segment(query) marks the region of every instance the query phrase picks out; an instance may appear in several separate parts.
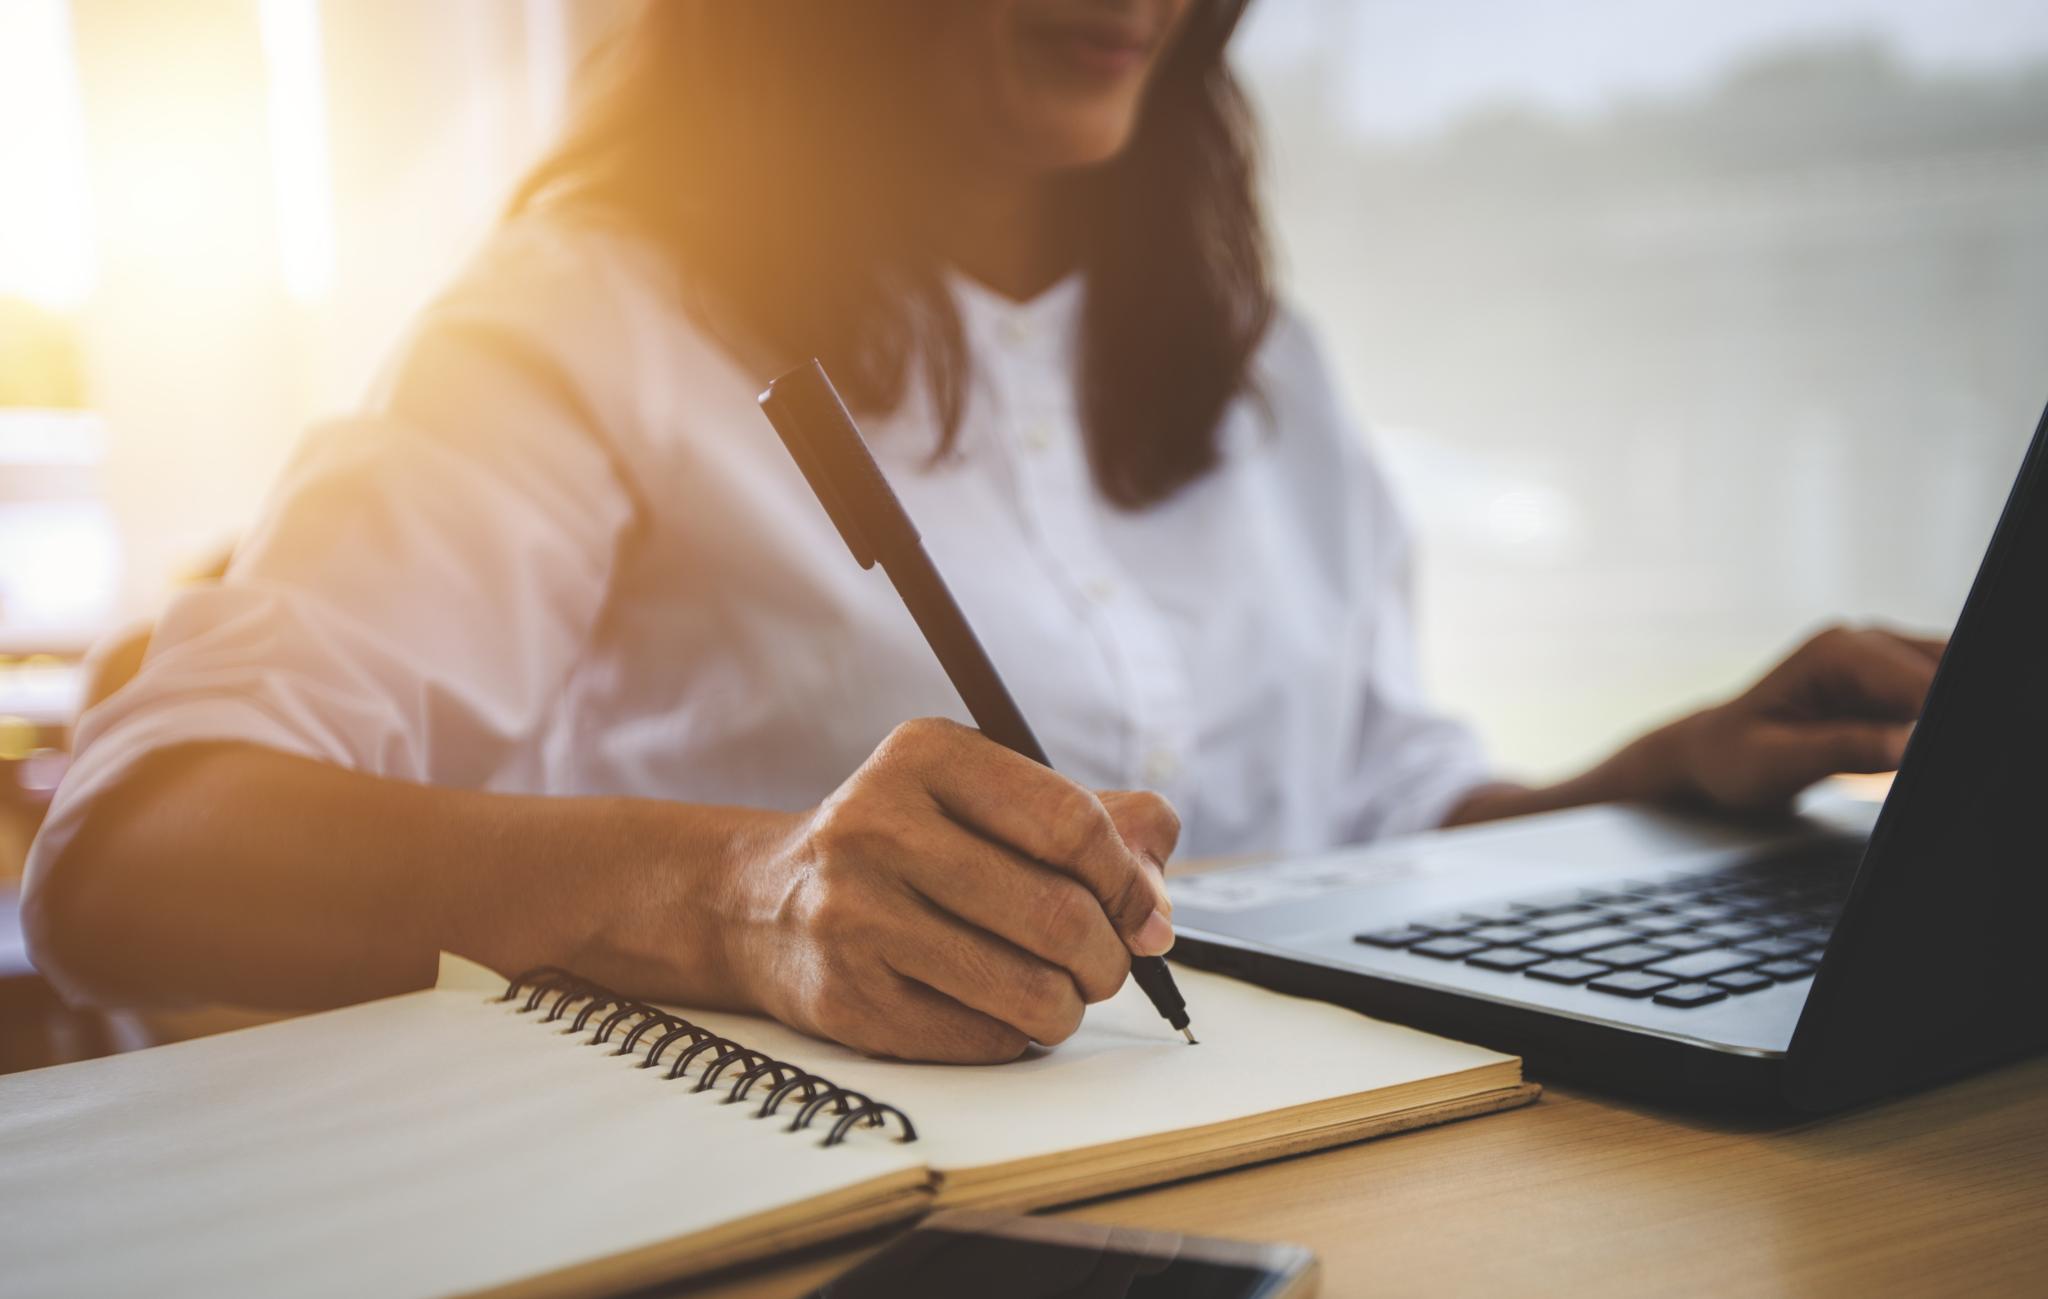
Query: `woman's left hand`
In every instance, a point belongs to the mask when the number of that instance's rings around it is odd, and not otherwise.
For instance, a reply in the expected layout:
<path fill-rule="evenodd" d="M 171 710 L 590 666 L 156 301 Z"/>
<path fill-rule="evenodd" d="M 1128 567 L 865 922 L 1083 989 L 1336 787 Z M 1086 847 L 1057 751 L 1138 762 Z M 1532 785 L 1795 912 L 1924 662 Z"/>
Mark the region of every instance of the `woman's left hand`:
<path fill-rule="evenodd" d="M 1674 722 L 1655 738 L 1665 740 L 1675 794 L 1736 813 L 1784 811 L 1801 791 L 1825 777 L 1841 772 L 1882 772 L 1897 769 L 1946 645 L 1945 639 L 1912 636 L 1882 629 L 1833 627 L 1813 636 L 1739 697 Z"/>

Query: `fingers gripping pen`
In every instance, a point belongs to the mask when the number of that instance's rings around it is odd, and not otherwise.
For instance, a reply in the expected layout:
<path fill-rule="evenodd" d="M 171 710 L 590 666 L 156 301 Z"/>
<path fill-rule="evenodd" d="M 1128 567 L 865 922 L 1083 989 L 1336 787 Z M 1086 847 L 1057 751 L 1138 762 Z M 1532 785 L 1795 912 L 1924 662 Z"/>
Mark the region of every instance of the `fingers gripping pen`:
<path fill-rule="evenodd" d="M 1047 767 L 1052 765 L 921 542 L 920 534 L 883 475 L 822 366 L 815 360 L 774 380 L 758 399 L 761 407 L 862 568 L 883 567 L 983 735 Z M 1162 1016 L 1193 1044 L 1186 1007 L 1164 960 L 1156 957 L 1133 957 L 1131 975 Z"/>

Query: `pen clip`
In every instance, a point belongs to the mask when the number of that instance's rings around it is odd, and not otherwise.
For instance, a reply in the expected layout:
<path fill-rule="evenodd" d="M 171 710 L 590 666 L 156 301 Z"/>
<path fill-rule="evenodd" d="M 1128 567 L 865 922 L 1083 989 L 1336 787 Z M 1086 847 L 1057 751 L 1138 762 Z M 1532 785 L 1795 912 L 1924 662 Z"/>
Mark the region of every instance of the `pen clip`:
<path fill-rule="evenodd" d="M 919 535 L 874 460 L 822 365 L 814 359 L 772 381 L 757 400 L 862 569 L 872 568 L 884 552 L 895 555 L 903 545 L 916 545 Z"/>

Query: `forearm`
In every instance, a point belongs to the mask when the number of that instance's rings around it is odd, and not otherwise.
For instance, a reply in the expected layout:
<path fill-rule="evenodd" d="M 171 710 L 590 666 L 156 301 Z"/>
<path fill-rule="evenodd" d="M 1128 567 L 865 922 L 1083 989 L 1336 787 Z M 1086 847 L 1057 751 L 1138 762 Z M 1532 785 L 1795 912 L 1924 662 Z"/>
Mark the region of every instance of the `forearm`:
<path fill-rule="evenodd" d="M 1451 809 L 1443 824 L 1448 827 L 1607 802 L 1659 803 L 1680 800 L 1688 795 L 1682 775 L 1684 734 L 1680 724 L 1671 724 L 1642 736 L 1593 768 L 1561 782 L 1539 787 L 1502 782 L 1485 785 L 1471 791 Z"/>
<path fill-rule="evenodd" d="M 88 811 L 79 833 L 25 900 L 36 951 L 100 999 L 119 1004 L 210 1002 L 289 1008 L 339 1004 L 428 985 L 438 950 L 451 950 L 506 971 L 542 963 L 573 965 L 629 980 L 640 957 L 615 945 L 617 908 L 650 908 L 668 936 L 663 993 L 703 1004 L 736 1004 L 712 915 L 720 866 L 781 825 L 773 814 L 622 799 L 515 796 L 410 784 L 246 745 L 220 745 L 159 753 Z"/>
<path fill-rule="evenodd" d="M 1801 790 L 1837 772 L 1878 772 L 1896 770 L 1947 642 L 1884 630 L 1835 628 L 1817 633 L 1743 694 L 1661 726 L 1581 776 L 1544 789 L 1492 784 L 1470 792 L 1444 820 L 1453 825 L 1607 801 L 1676 802 L 1738 816 L 1779 816 L 1791 810 Z"/>

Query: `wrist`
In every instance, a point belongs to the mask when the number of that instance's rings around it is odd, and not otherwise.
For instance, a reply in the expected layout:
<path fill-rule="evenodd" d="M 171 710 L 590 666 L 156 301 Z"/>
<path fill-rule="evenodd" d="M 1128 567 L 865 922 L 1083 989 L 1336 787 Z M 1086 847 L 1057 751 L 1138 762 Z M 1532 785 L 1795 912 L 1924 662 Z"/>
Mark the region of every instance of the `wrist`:
<path fill-rule="evenodd" d="M 1711 801 L 1697 775 L 1701 767 L 1695 755 L 1702 726 L 1710 725 L 1706 712 L 1682 718 L 1641 736 L 1593 768 L 1557 784 L 1534 788 L 1510 783 L 1492 783 L 1470 791 L 1444 821 L 1448 826 L 1609 802 L 1664 804 Z"/>
<path fill-rule="evenodd" d="M 781 1017 L 772 994 L 791 873 L 786 865 L 810 818 L 809 812 L 793 813 L 742 807 L 690 807 L 694 846 L 672 866 L 676 873 L 696 876 L 697 885 L 689 902 L 695 925 L 691 938 L 706 955 L 707 992 L 713 1000 L 698 1003 Z"/>
<path fill-rule="evenodd" d="M 1703 714 L 1694 714 L 1660 726 L 1623 747 L 1586 777 L 1601 784 L 1600 800 L 1658 804 L 1691 802 L 1701 796 L 1693 759 L 1694 735 Z"/>
<path fill-rule="evenodd" d="M 596 905 L 570 910 L 569 924 L 580 940 L 565 964 L 632 995 L 701 1007 L 756 1012 L 765 1010 L 757 976 L 761 932 L 772 917 L 773 900 L 760 898 L 762 884 L 802 816 L 753 808 L 680 804 L 644 799 L 602 800 L 605 830 L 589 838 L 596 877 L 582 893 Z"/>

